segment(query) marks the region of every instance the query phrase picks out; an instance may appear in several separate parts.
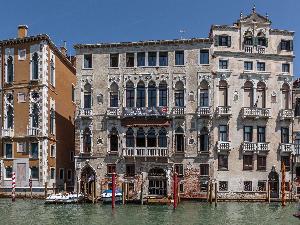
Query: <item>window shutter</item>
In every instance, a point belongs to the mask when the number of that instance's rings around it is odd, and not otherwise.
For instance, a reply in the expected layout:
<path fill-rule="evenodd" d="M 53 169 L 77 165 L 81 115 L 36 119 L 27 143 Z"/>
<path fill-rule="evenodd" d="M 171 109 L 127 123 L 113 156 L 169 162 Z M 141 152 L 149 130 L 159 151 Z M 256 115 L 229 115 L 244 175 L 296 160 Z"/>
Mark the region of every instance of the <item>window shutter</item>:
<path fill-rule="evenodd" d="M 258 45 L 258 38 L 257 37 L 253 37 L 253 45 L 256 46 Z"/>
<path fill-rule="evenodd" d="M 283 43 L 281 39 L 280 44 L 280 50 L 283 50 Z"/>
<path fill-rule="evenodd" d="M 227 46 L 230 47 L 231 47 L 231 36 L 228 36 L 227 39 Z"/>
<path fill-rule="evenodd" d="M 290 40 L 290 51 L 293 51 L 293 40 Z"/>
<path fill-rule="evenodd" d="M 215 46 L 219 46 L 219 35 L 215 35 L 214 40 L 214 44 Z"/>
<path fill-rule="evenodd" d="M 268 46 L 268 38 L 265 38 L 265 42 L 267 48 Z"/>

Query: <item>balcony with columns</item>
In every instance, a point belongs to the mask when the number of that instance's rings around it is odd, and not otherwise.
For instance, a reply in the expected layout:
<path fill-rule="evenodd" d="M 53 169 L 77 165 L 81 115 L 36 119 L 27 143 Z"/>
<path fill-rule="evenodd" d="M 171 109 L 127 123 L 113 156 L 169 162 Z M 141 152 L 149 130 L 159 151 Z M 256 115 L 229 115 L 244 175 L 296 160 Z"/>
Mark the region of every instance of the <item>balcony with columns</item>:
<path fill-rule="evenodd" d="M 110 107 L 108 108 L 107 109 L 107 116 L 112 117 L 118 117 L 118 119 L 121 115 L 121 110 L 117 107 Z"/>
<path fill-rule="evenodd" d="M 266 119 L 271 117 L 271 109 L 269 108 L 265 108 L 249 107 L 243 107 L 242 110 L 242 117 L 245 118 L 251 118 L 260 119 L 258 118 L 264 119 L 264 118 Z"/>
<path fill-rule="evenodd" d="M 231 106 L 218 106 L 216 109 L 216 115 L 219 117 L 230 117 L 232 114 Z"/>
<path fill-rule="evenodd" d="M 12 128 L 2 128 L 2 137 L 7 137 L 12 138 L 14 135 L 14 129 Z"/>
<path fill-rule="evenodd" d="M 168 107 L 167 106 L 164 106 L 160 107 L 125 107 L 123 108 L 123 112 L 122 114 L 123 118 L 130 117 L 165 117 L 168 115 L 169 111 Z"/>
<path fill-rule="evenodd" d="M 212 116 L 212 110 L 211 106 L 206 107 L 200 106 L 199 106 L 197 110 L 198 117 L 208 117 Z"/>
<path fill-rule="evenodd" d="M 292 109 L 281 109 L 279 113 L 280 120 L 290 120 L 294 118 L 294 110 Z"/>
<path fill-rule="evenodd" d="M 168 152 L 168 148 L 166 147 L 127 147 L 123 149 L 123 156 L 126 157 L 159 157 L 163 158 L 168 157 L 169 153 Z"/>
<path fill-rule="evenodd" d="M 92 117 L 93 115 L 93 110 L 90 108 L 80 108 L 79 111 L 79 116 L 82 117 Z"/>
<path fill-rule="evenodd" d="M 173 107 L 172 110 L 172 115 L 179 116 L 186 114 L 185 113 L 185 107 L 177 106 L 175 107 Z"/>
<path fill-rule="evenodd" d="M 217 151 L 218 153 L 223 152 L 229 152 L 231 149 L 231 142 L 229 141 L 217 141 Z"/>
<path fill-rule="evenodd" d="M 270 151 L 269 144 L 268 142 L 261 142 L 257 143 L 257 152 L 260 153 L 266 152 Z"/>
<path fill-rule="evenodd" d="M 248 45 L 244 45 L 244 49 L 245 53 L 252 53 L 265 54 L 266 50 L 266 47 L 264 46 L 256 45 L 258 46 Z"/>
<path fill-rule="evenodd" d="M 242 145 L 242 151 L 243 153 L 250 152 L 255 153 L 257 149 L 257 144 L 253 142 L 243 142 Z"/>
<path fill-rule="evenodd" d="M 28 125 L 27 130 L 27 135 L 30 136 L 35 137 L 36 136 L 40 136 L 41 130 L 39 128 L 35 127 L 29 127 Z"/>
<path fill-rule="evenodd" d="M 280 154 L 293 154 L 294 152 L 294 144 L 290 143 L 280 143 L 279 146 Z"/>

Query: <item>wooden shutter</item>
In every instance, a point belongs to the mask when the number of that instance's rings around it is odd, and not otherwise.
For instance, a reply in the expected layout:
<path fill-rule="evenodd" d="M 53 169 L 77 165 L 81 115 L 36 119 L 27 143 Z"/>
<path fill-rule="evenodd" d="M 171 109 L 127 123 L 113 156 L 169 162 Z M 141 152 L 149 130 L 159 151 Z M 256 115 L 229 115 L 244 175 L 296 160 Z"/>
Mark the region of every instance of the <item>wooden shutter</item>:
<path fill-rule="evenodd" d="M 227 39 L 227 46 L 230 47 L 231 47 L 231 36 L 228 36 Z"/>
<path fill-rule="evenodd" d="M 268 46 L 268 38 L 265 38 L 265 42 L 267 48 Z"/>
<path fill-rule="evenodd" d="M 253 45 L 256 46 L 258 45 L 258 38 L 257 37 L 253 37 Z"/>
<path fill-rule="evenodd" d="M 214 44 L 215 46 L 219 46 L 219 35 L 215 35 L 214 38 Z"/>
<path fill-rule="evenodd" d="M 293 40 L 290 40 L 290 47 L 289 45 L 290 49 L 288 50 L 293 51 Z"/>

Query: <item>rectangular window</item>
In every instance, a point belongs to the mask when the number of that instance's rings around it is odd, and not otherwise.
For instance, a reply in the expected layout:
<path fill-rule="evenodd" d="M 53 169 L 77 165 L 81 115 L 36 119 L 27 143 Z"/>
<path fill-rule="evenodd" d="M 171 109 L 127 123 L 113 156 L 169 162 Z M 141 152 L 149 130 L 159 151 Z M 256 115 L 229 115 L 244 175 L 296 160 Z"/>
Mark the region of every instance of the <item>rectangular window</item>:
<path fill-rule="evenodd" d="M 175 51 L 175 65 L 184 65 L 184 51 Z"/>
<path fill-rule="evenodd" d="M 228 60 L 219 60 L 219 69 L 228 69 Z"/>
<path fill-rule="evenodd" d="M 258 191 L 266 191 L 267 190 L 266 188 L 267 184 L 266 186 L 267 182 L 266 180 L 259 180 L 258 183 Z"/>
<path fill-rule="evenodd" d="M 218 155 L 218 170 L 228 170 L 228 155 Z"/>
<path fill-rule="evenodd" d="M 112 53 L 114 54 L 110 54 L 110 67 L 119 67 L 119 54 L 117 53 Z"/>
<path fill-rule="evenodd" d="M 257 70 L 260 71 L 265 71 L 265 62 L 257 62 Z"/>
<path fill-rule="evenodd" d="M 135 56 L 134 58 L 134 53 L 126 53 L 126 67 L 134 67 L 134 60 Z"/>
<path fill-rule="evenodd" d="M 219 141 L 223 141 L 227 142 L 228 140 L 228 129 L 227 131 L 228 126 L 226 125 L 220 125 L 219 128 Z"/>
<path fill-rule="evenodd" d="M 281 40 L 280 46 L 281 48 L 281 50 L 292 51 L 293 51 L 293 40 Z"/>
<path fill-rule="evenodd" d="M 289 128 L 285 127 L 281 127 L 281 143 L 289 143 Z"/>
<path fill-rule="evenodd" d="M 39 168 L 37 167 L 32 167 L 30 168 L 31 172 L 31 178 L 34 179 L 39 179 Z"/>
<path fill-rule="evenodd" d="M 107 164 L 107 174 L 110 175 L 111 175 L 111 174 L 116 172 L 116 164 Z"/>
<path fill-rule="evenodd" d="M 219 191 L 228 191 L 228 181 L 219 181 Z"/>
<path fill-rule="evenodd" d="M 175 106 L 180 107 L 184 107 L 184 90 L 177 90 L 175 93 Z"/>
<path fill-rule="evenodd" d="M 19 49 L 18 52 L 18 60 L 25 60 L 26 58 L 26 49 Z"/>
<path fill-rule="evenodd" d="M 92 54 L 84 54 L 84 68 L 87 69 L 91 69 L 92 67 Z"/>
<path fill-rule="evenodd" d="M 175 170 L 178 176 L 183 176 L 184 174 L 183 168 L 183 164 L 176 164 L 174 165 L 175 169 Z"/>
<path fill-rule="evenodd" d="M 156 66 L 156 57 L 157 53 L 155 52 L 148 52 L 148 66 Z"/>
<path fill-rule="evenodd" d="M 287 73 L 291 72 L 290 71 L 290 64 L 286 63 L 282 64 L 282 72 Z"/>
<path fill-rule="evenodd" d="M 251 126 L 244 126 L 244 141 L 247 142 L 252 142 L 253 140 L 253 134 L 252 136 L 253 132 L 253 127 Z"/>
<path fill-rule="evenodd" d="M 243 170 L 252 170 L 253 168 L 253 155 L 243 155 Z"/>
<path fill-rule="evenodd" d="M 22 103 L 26 102 L 26 97 L 25 93 L 18 93 L 18 103 Z"/>
<path fill-rule="evenodd" d="M 200 50 L 200 64 L 209 64 L 209 50 Z"/>
<path fill-rule="evenodd" d="M 50 145 L 50 157 L 56 157 L 55 145 Z"/>
<path fill-rule="evenodd" d="M 260 143 L 265 143 L 266 141 L 266 127 L 257 127 L 257 142 Z"/>
<path fill-rule="evenodd" d="M 286 172 L 289 171 L 290 171 L 290 156 L 281 156 L 281 163 L 284 163 Z"/>
<path fill-rule="evenodd" d="M 5 178 L 7 179 L 11 179 L 12 177 L 13 168 L 11 167 L 6 167 L 5 170 Z"/>
<path fill-rule="evenodd" d="M 67 172 L 67 178 L 69 181 L 72 180 L 72 170 L 68 169 Z"/>
<path fill-rule="evenodd" d="M 168 52 L 159 52 L 159 66 L 168 66 Z"/>
<path fill-rule="evenodd" d="M 138 52 L 137 55 L 137 65 L 138 67 L 145 66 L 145 52 Z"/>
<path fill-rule="evenodd" d="M 56 174 L 55 173 L 55 168 L 50 168 L 50 179 L 55 179 Z"/>
<path fill-rule="evenodd" d="M 61 168 L 59 170 L 59 178 L 60 180 L 64 180 L 64 170 L 65 169 Z"/>
<path fill-rule="evenodd" d="M 252 181 L 244 181 L 244 191 L 252 191 Z"/>
<path fill-rule="evenodd" d="M 167 92 L 168 94 L 167 84 L 163 83 L 162 82 L 159 86 L 159 106 L 167 106 Z"/>
<path fill-rule="evenodd" d="M 246 61 L 245 63 L 244 61 L 244 70 L 253 70 L 253 62 Z"/>
<path fill-rule="evenodd" d="M 126 176 L 132 177 L 135 176 L 135 164 L 126 164 Z"/>
<path fill-rule="evenodd" d="M 200 107 L 208 107 L 209 105 L 209 98 L 208 94 L 209 96 L 208 90 L 200 90 Z"/>
<path fill-rule="evenodd" d="M 218 43 L 219 41 L 218 45 L 221 46 L 225 46 L 230 47 L 231 45 L 231 37 L 226 35 L 220 35 L 219 37 L 218 35 L 218 40 L 219 38 Z"/>
<path fill-rule="evenodd" d="M 118 91 L 116 90 L 111 90 L 110 95 L 110 107 L 118 107 Z"/>
<path fill-rule="evenodd" d="M 260 170 L 265 171 L 266 169 L 266 159 L 267 157 L 263 155 L 257 155 L 257 170 Z"/>
<path fill-rule="evenodd" d="M 10 143 L 6 143 L 5 146 L 5 158 L 12 158 L 13 157 L 12 154 L 12 144 Z"/>
<path fill-rule="evenodd" d="M 38 143 L 31 143 L 30 146 L 31 144 L 30 151 L 30 157 L 34 159 L 38 159 Z"/>
<path fill-rule="evenodd" d="M 75 102 L 75 89 L 74 85 L 71 86 L 72 98 L 72 102 Z"/>
<path fill-rule="evenodd" d="M 295 105 L 295 116 L 300 116 L 300 98 L 296 98 Z"/>
<path fill-rule="evenodd" d="M 179 185 L 179 191 L 180 193 L 184 193 L 184 185 L 185 184 L 181 183 Z"/>
<path fill-rule="evenodd" d="M 70 161 L 73 162 L 74 162 L 74 151 L 71 151 L 70 154 Z"/>
<path fill-rule="evenodd" d="M 209 176 L 209 164 L 200 164 L 200 176 Z"/>
<path fill-rule="evenodd" d="M 26 151 L 26 143 L 24 142 L 19 142 L 17 146 L 17 152 L 20 153 L 25 153 Z"/>

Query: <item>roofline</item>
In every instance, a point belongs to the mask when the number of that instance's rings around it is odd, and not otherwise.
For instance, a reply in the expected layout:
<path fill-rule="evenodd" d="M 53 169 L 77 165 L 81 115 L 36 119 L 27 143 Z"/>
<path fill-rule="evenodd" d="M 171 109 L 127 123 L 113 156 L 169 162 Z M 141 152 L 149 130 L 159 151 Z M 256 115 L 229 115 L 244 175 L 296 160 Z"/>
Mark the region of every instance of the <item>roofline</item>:
<path fill-rule="evenodd" d="M 10 46 L 20 44 L 28 43 L 36 41 L 47 41 L 51 49 L 53 49 L 56 54 L 67 64 L 72 71 L 72 72 L 76 73 L 76 69 L 68 59 L 53 42 L 47 34 L 37 34 L 39 35 L 25 37 L 23 38 L 17 38 L 2 40 L 0 40 L 0 47 Z"/>
<path fill-rule="evenodd" d="M 149 45 L 176 44 L 182 44 L 201 43 L 207 43 L 211 44 L 212 42 L 210 38 L 192 38 L 190 39 L 183 39 L 163 40 L 152 40 L 146 41 L 130 42 L 126 42 L 106 43 L 86 44 L 75 44 L 74 47 L 75 49 L 92 48 L 104 48 L 121 47 L 125 47 L 144 46 Z"/>

